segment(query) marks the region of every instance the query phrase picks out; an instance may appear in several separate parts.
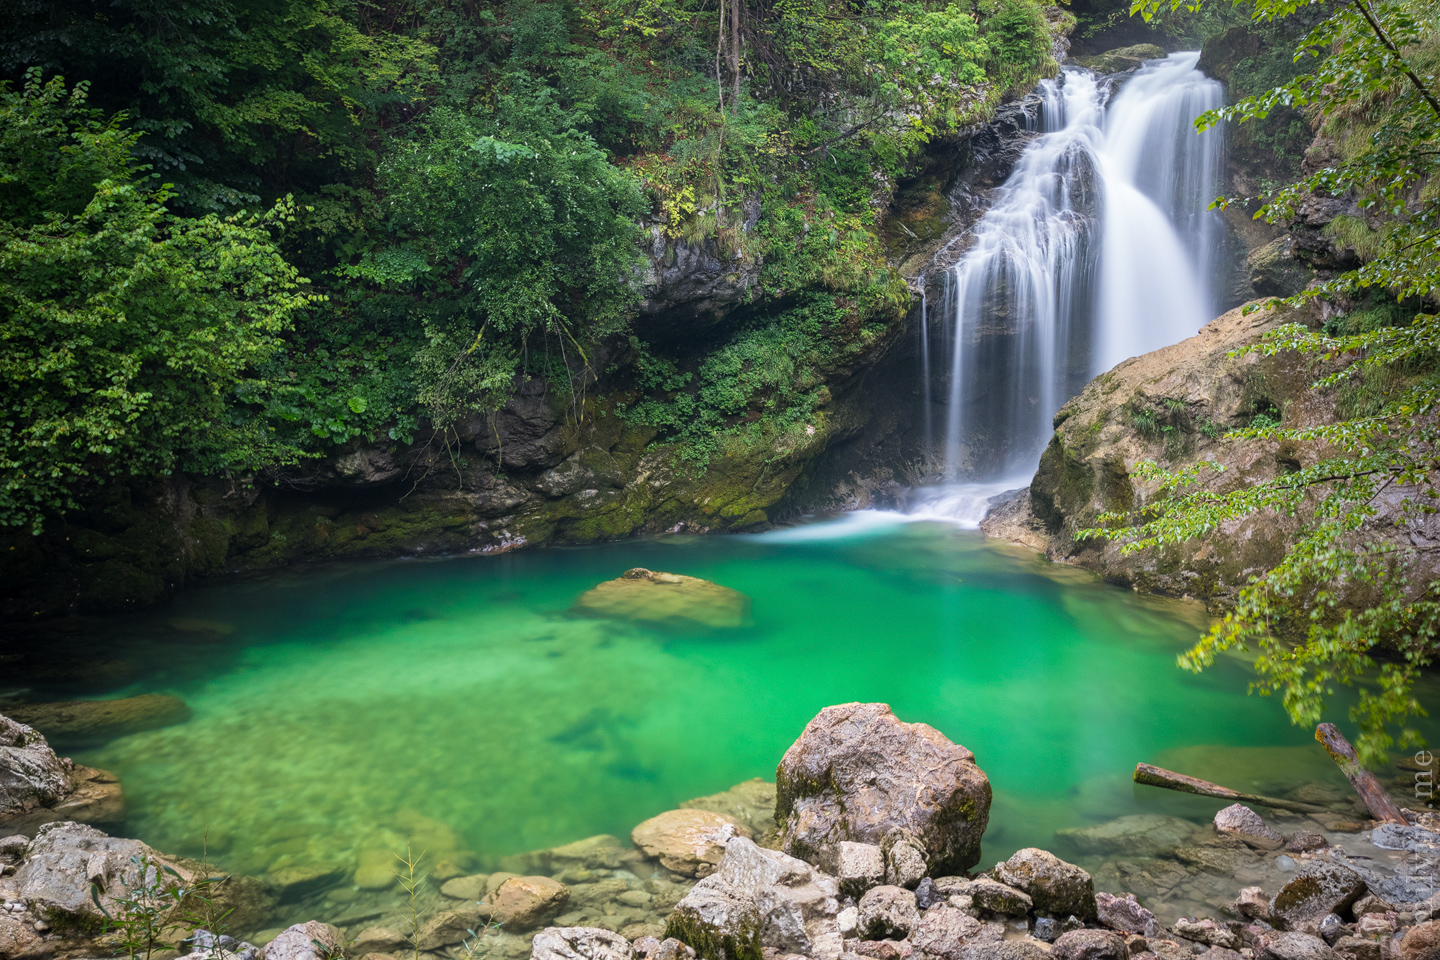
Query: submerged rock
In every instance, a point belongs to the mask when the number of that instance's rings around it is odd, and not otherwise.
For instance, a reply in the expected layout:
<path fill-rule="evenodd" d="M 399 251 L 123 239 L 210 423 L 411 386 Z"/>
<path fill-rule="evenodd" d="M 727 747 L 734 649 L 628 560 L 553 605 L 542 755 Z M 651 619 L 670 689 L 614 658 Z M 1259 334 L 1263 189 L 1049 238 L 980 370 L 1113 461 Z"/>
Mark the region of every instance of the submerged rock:
<path fill-rule="evenodd" d="M 814 957 L 838 957 L 844 948 L 837 919 L 840 910 L 838 882 L 805 862 L 777 851 L 763 849 L 742 836 L 729 841 L 716 872 L 701 880 L 677 906 L 666 932 L 696 946 L 708 941 L 734 959 L 734 947 L 753 940 L 784 953 L 798 953 Z"/>
<path fill-rule="evenodd" d="M 626 571 L 620 578 L 602 583 L 581 595 L 573 607 L 577 612 L 590 616 L 662 623 L 695 624 L 716 628 L 733 628 L 750 625 L 750 600 L 742 593 L 700 578 L 654 571 L 637 567 Z"/>
<path fill-rule="evenodd" d="M 190 707 L 177 697 L 159 694 L 146 694 L 122 699 L 101 701 L 72 701 L 49 703 L 12 703 L 5 707 L 6 714 L 21 723 L 30 725 L 48 737 L 80 741 L 100 741 L 136 732 L 160 728 L 186 722 L 191 716 Z"/>
<path fill-rule="evenodd" d="M 842 839 L 893 847 L 898 839 L 917 840 L 929 874 L 961 873 L 979 861 L 981 837 L 987 825 L 992 789 L 971 752 L 924 723 L 902 723 L 885 704 L 851 703 L 824 708 L 786 752 L 778 767 L 776 815 L 785 852 L 816 862 L 831 860 Z"/>
<path fill-rule="evenodd" d="M 776 785 L 757 777 L 738 784 L 723 792 L 680 802 L 678 808 L 706 810 L 727 815 L 745 824 L 756 838 L 774 834 L 777 828 L 775 816 Z"/>
<path fill-rule="evenodd" d="M 513 877 L 504 881 L 488 896 L 487 901 L 495 919 L 504 924 L 506 930 L 512 932 L 529 930 L 554 917 L 569 898 L 570 892 L 566 886 L 548 877 Z"/>
<path fill-rule="evenodd" d="M 639 824 L 632 832 L 632 842 L 650 858 L 657 859 L 668 869 L 687 876 L 705 876 L 711 873 L 720 862 L 731 839 L 738 836 L 748 838 L 752 836 L 750 829 L 731 816 L 706 810 L 682 809 L 662 813 Z"/>
<path fill-rule="evenodd" d="M 997 864 L 992 872 L 995 878 L 1001 882 L 1024 891 L 1032 898 L 1036 911 L 1056 917 L 1074 916 L 1085 919 L 1096 916 L 1096 899 L 1093 881 L 1089 873 L 1079 867 L 1061 860 L 1049 852 L 1035 848 L 1026 848 L 1017 852 L 1007 861 Z"/>
<path fill-rule="evenodd" d="M 1196 831 L 1195 824 L 1180 818 L 1155 814 L 1137 814 L 1118 818 L 1095 826 L 1061 829 L 1055 835 L 1067 841 L 1083 854 L 1109 856 L 1147 857 L 1170 852 L 1187 841 Z"/>

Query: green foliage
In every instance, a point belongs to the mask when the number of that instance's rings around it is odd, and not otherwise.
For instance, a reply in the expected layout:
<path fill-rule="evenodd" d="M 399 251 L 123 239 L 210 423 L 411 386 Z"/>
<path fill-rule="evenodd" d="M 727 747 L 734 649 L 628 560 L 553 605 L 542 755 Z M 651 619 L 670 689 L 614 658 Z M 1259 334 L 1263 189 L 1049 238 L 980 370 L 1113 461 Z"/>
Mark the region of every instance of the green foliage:
<path fill-rule="evenodd" d="M 170 946 L 162 941 L 162 936 L 167 929 L 192 927 L 198 923 L 224 917 L 228 912 L 217 914 L 213 908 L 213 890 L 230 878 L 220 876 L 200 877 L 188 882 L 171 866 L 148 856 L 135 855 L 130 858 L 135 877 L 134 882 L 122 881 L 126 889 L 122 894 L 113 898 L 114 912 L 102 901 L 100 888 L 91 885 L 91 900 L 104 918 L 104 932 L 115 932 L 115 944 L 125 951 L 128 960 L 148 960 L 157 949 Z M 194 913 L 193 908 L 198 905 L 202 912 Z"/>
<path fill-rule="evenodd" d="M 1282 428 L 1278 410 L 1261 410 L 1230 438 L 1313 444 L 1318 459 L 1285 470 L 1272 478 L 1226 491 L 1202 481 L 1221 466 L 1208 462 L 1174 473 L 1146 464 L 1138 473 L 1160 484 L 1160 496 L 1139 516 L 1108 516 L 1088 535 L 1120 538 L 1126 552 L 1199 539 L 1226 525 L 1261 512 L 1303 517 L 1306 527 L 1275 568 L 1248 581 L 1231 612 L 1180 661 L 1187 669 L 1204 670 L 1225 650 L 1257 647 L 1258 691 L 1279 694 L 1294 723 L 1312 725 L 1323 717 L 1327 702 L 1340 685 L 1359 686 L 1359 700 L 1349 713 L 1361 731 L 1356 747 L 1367 762 L 1381 761 L 1391 746 L 1407 747 L 1420 741 L 1407 719 L 1426 712 L 1412 690 L 1421 668 L 1436 661 L 1440 586 L 1421 573 L 1423 556 L 1405 541 L 1374 537 L 1382 491 L 1394 491 L 1397 512 L 1384 523 L 1406 525 L 1435 512 L 1440 373 L 1434 361 L 1440 328 L 1432 300 L 1440 284 L 1440 101 L 1436 97 L 1440 41 L 1432 8 L 1406 0 L 1354 1 L 1331 8 L 1298 45 L 1296 60 L 1328 50 L 1312 71 L 1200 119 L 1202 129 L 1223 118 L 1252 122 L 1283 106 L 1311 111 L 1341 145 L 1341 158 L 1265 198 L 1256 217 L 1287 222 L 1309 195 L 1353 198 L 1376 228 L 1369 259 L 1357 268 L 1337 274 L 1287 301 L 1295 306 L 1320 297 L 1347 302 L 1387 299 L 1403 311 L 1364 309 L 1318 330 L 1294 322 L 1276 329 L 1251 351 L 1267 357 L 1290 351 L 1321 361 L 1315 389 L 1352 388 L 1348 416 L 1333 423 L 1301 428 Z M 1252 15 L 1261 22 L 1304 12 L 1299 0 L 1256 0 Z M 1159 4 L 1142 0 L 1134 8 L 1147 15 Z M 1389 381 L 1378 391 L 1363 389 L 1377 378 Z"/>
<path fill-rule="evenodd" d="M 19 93 L 0 86 L 0 182 L 13 200 L 0 225 L 0 407 L 0 523 L 39 528 L 47 511 L 77 507 L 80 497 L 111 478 L 185 468 L 206 471 L 248 469 L 292 455 L 260 424 L 235 417 L 236 390 L 264 388 L 252 380 L 252 366 L 275 351 L 293 313 L 312 299 L 301 292 L 303 282 L 274 246 L 272 232 L 293 216 L 293 207 L 283 203 L 267 214 L 185 219 L 166 212 L 167 191 L 138 180 L 125 151 L 135 137 L 83 108 L 84 89 L 67 92 L 59 77 L 42 84 L 36 71 Z"/>

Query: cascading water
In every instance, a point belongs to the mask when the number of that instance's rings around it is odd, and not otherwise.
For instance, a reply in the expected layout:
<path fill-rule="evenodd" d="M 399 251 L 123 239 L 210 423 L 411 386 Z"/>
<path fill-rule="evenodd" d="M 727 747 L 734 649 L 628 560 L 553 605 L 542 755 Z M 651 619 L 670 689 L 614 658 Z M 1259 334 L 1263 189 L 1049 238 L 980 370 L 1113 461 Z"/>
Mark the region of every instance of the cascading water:
<path fill-rule="evenodd" d="M 1123 359 L 1184 339 L 1216 313 L 1212 279 L 1220 234 L 1217 216 L 1206 208 L 1218 191 L 1223 142 L 1219 130 L 1197 135 L 1192 124 L 1199 113 L 1222 105 L 1221 86 L 1194 69 L 1199 54 L 1187 52 L 1147 64 L 1111 95 L 1112 84 L 1076 68 L 1041 86 L 1040 136 L 1031 143 L 975 228 L 969 248 L 945 276 L 945 302 L 926 318 L 949 317 L 948 409 L 942 450 L 946 480 L 982 481 L 986 490 L 1031 473 L 1051 432 L 1051 416 L 1090 378 Z M 973 497 L 953 487 L 921 496 L 924 512 L 958 500 L 974 513 Z M 932 350 L 927 342 L 921 353 L 928 401 Z"/>

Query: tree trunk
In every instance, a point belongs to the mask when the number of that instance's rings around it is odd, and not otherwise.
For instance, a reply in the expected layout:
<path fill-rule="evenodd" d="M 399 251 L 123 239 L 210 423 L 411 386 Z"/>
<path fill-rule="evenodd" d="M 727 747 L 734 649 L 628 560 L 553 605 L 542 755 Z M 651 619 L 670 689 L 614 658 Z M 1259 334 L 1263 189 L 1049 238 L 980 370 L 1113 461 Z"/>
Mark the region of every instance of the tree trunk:
<path fill-rule="evenodd" d="M 1327 808 L 1313 804 L 1240 792 L 1206 781 L 1144 763 L 1138 763 L 1134 773 L 1134 782 L 1196 795 L 1236 801 L 1246 801 L 1269 807 L 1305 813 L 1324 812 Z"/>
<path fill-rule="evenodd" d="M 741 83 L 740 62 L 741 10 L 743 0 L 730 0 L 730 29 L 731 33 L 730 68 L 733 80 L 732 106 L 738 104 Z"/>
<path fill-rule="evenodd" d="M 1322 723 L 1316 727 L 1315 739 L 1320 742 L 1345 775 L 1374 819 L 1408 825 L 1407 820 L 1377 778 L 1360 764 L 1353 748 L 1332 723 Z"/>

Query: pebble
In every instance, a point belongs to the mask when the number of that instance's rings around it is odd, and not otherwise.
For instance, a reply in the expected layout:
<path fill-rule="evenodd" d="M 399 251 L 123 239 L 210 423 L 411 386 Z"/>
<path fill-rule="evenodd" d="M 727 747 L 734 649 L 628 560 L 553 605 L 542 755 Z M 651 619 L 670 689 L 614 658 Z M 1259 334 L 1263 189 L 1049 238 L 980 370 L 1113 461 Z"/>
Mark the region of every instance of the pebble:
<path fill-rule="evenodd" d="M 1296 868 L 1296 863 L 1294 859 L 1287 855 L 1282 854 L 1276 858 L 1275 862 L 1278 869 L 1282 872 L 1293 872 Z"/>

